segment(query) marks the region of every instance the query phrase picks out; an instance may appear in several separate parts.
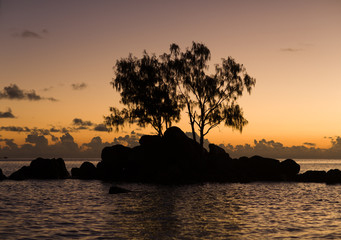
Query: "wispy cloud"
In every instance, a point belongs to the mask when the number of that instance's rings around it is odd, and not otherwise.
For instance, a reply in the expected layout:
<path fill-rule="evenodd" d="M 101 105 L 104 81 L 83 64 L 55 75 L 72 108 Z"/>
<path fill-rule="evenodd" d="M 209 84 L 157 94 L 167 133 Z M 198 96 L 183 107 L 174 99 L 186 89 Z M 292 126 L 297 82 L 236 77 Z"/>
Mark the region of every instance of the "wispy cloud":
<path fill-rule="evenodd" d="M 44 35 L 48 34 L 48 30 L 46 29 L 44 29 L 40 32 L 42 33 L 39 33 L 35 31 L 29 30 L 25 30 L 18 32 L 13 33 L 12 36 L 14 37 L 18 37 L 24 39 L 43 39 L 44 37 Z"/>
<path fill-rule="evenodd" d="M 12 110 L 10 108 L 5 112 L 1 112 L 0 110 L 0 118 L 14 118 L 16 117 L 12 114 Z"/>
<path fill-rule="evenodd" d="M 87 84 L 85 83 L 73 83 L 75 84 L 71 84 L 72 89 L 75 90 L 82 90 L 86 88 L 87 86 Z"/>
<path fill-rule="evenodd" d="M 305 145 L 310 147 L 314 147 L 317 145 L 315 143 L 305 142 L 306 143 L 302 143 Z"/>
<path fill-rule="evenodd" d="M 291 53 L 299 52 L 305 50 L 302 48 L 281 48 L 280 50 L 283 52 L 293 52 Z"/>
<path fill-rule="evenodd" d="M 41 35 L 35 32 L 27 30 L 23 30 L 25 31 L 21 32 L 20 36 L 23 38 L 36 38 L 41 39 L 42 37 Z"/>
<path fill-rule="evenodd" d="M 99 124 L 95 126 L 93 130 L 95 131 L 106 132 L 108 131 L 107 127 L 103 124 Z"/>
<path fill-rule="evenodd" d="M 72 126 L 74 126 L 72 130 L 86 130 L 84 129 L 91 130 L 101 132 L 107 132 L 108 130 L 105 124 L 96 124 L 90 121 L 83 120 L 80 118 L 74 118 L 72 122 Z"/>
<path fill-rule="evenodd" d="M 1 126 L 0 129 L 0 131 L 4 131 L 19 132 L 31 132 L 31 129 L 27 127 L 10 126 L 9 126 Z"/>
<path fill-rule="evenodd" d="M 73 125 L 78 127 L 75 129 L 79 130 L 84 129 L 90 129 L 88 128 L 94 125 L 91 121 L 85 121 L 79 118 L 74 118 L 72 122 L 72 126 Z"/>
<path fill-rule="evenodd" d="M 16 84 L 12 84 L 9 86 L 7 86 L 3 88 L 4 89 L 0 91 L 0 99 L 19 100 L 25 100 L 36 101 L 43 100 L 56 101 L 58 100 L 52 97 L 43 97 L 39 95 L 34 91 L 36 90 L 23 90 L 19 88 Z"/>

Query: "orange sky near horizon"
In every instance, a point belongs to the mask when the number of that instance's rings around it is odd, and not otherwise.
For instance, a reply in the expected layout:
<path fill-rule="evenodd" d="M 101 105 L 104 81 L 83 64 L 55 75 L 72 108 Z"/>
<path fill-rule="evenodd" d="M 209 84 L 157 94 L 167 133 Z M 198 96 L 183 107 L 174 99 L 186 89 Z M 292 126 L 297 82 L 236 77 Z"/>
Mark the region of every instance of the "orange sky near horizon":
<path fill-rule="evenodd" d="M 341 110 L 338 106 L 341 101 L 341 26 L 341 2 L 332 0 L 320 1 L 273 1 L 269 0 L 255 1 L 125 1 L 83 1 L 1 0 L 0 5 L 0 91 L 14 83 L 22 90 L 34 90 L 37 95 L 47 98 L 52 97 L 59 101 L 41 100 L 37 101 L 0 99 L 0 114 L 10 109 L 15 118 L 0 118 L 0 127 L 13 126 L 44 129 L 70 127 L 74 118 L 90 121 L 95 125 L 102 124 L 103 115 L 109 114 L 109 106 L 119 106 L 119 95 L 110 85 L 115 61 L 130 54 L 141 56 L 144 49 L 157 55 L 167 51 L 171 43 L 176 43 L 183 49 L 190 46 L 192 41 L 202 42 L 211 50 L 212 66 L 230 55 L 246 67 L 247 72 L 258 81 L 250 96 L 245 93 L 239 102 L 249 123 L 241 134 L 222 125 L 211 131 L 207 137 L 209 141 L 218 144 L 252 144 L 254 140 L 274 140 L 288 146 L 314 143 L 323 149 L 331 146 L 329 137 L 341 136 Z M 131 127 L 117 133 L 110 133 L 91 130 L 82 130 L 70 133 L 78 144 L 89 142 L 94 136 L 100 136 L 105 141 L 111 142 L 114 137 L 123 136 L 134 130 L 140 133 L 152 133 L 152 128 L 142 129 Z M 17 144 L 24 144 L 27 133 L 21 133 L 1 130 L 0 139 L 14 139 Z M 183 117 L 178 126 L 185 131 L 190 131 L 187 118 Z M 83 84 L 87 87 L 75 90 L 71 84 Z"/>

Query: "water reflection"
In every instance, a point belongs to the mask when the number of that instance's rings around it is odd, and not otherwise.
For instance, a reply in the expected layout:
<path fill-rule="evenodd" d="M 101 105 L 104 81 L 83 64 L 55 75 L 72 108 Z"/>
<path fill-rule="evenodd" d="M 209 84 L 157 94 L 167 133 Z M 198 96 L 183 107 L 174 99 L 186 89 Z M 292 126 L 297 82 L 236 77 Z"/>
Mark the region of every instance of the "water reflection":
<path fill-rule="evenodd" d="M 64 238 L 75 239 L 260 239 L 291 238 L 308 239 L 341 238 L 341 206 L 340 202 L 341 192 L 341 185 L 329 185 L 314 183 L 263 183 L 241 184 L 211 184 L 180 186 L 160 186 L 132 184 L 118 185 L 133 191 L 129 193 L 113 195 L 107 193 L 111 184 L 95 180 L 85 181 L 68 179 L 70 180 L 52 180 L 4 181 L 0 183 L 0 235 L 2 239 L 60 239 Z"/>
<path fill-rule="evenodd" d="M 220 235 L 222 237 L 234 236 L 239 233 L 243 224 L 243 216 L 247 214 L 237 201 L 240 199 L 237 192 L 232 193 L 225 187 L 218 185 L 206 186 L 208 185 L 192 185 L 188 186 L 149 186 L 148 191 L 140 191 L 129 193 L 124 196 L 119 194 L 113 197 L 113 201 L 110 213 L 111 217 L 109 223 L 121 233 L 130 233 L 130 237 L 137 237 L 147 239 L 167 239 L 167 237 L 186 238 L 190 239 L 197 238 L 216 238 Z M 122 234 L 122 237 L 127 237 Z"/>

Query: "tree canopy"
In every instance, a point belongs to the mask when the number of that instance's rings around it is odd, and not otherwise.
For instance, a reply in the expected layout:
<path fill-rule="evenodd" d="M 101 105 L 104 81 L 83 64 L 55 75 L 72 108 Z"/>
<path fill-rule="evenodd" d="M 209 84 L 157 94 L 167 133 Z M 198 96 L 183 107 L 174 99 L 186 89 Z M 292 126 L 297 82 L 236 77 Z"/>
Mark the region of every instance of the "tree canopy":
<path fill-rule="evenodd" d="M 215 74 L 207 75 L 209 67 L 208 63 L 211 57 L 210 51 L 204 44 L 193 42 L 192 47 L 188 48 L 184 52 L 180 52 L 180 48 L 176 44 L 172 44 L 170 48 L 171 54 L 162 56 L 167 60 L 169 67 L 173 72 L 170 82 L 176 85 L 180 98 L 187 107 L 187 111 L 192 129 L 193 139 L 195 139 L 195 126 L 199 130 L 200 144 L 203 145 L 204 136 L 213 128 L 222 123 L 237 130 L 242 131 L 243 127 L 247 124 L 247 120 L 243 116 L 242 108 L 237 104 L 237 100 L 243 93 L 245 89 L 250 94 L 252 88 L 255 84 L 256 80 L 248 75 L 244 66 L 238 63 L 231 57 L 222 60 L 222 65 L 215 65 Z"/>
<path fill-rule="evenodd" d="M 140 60 L 130 54 L 129 57 L 117 61 L 114 67 L 115 73 L 115 77 L 111 83 L 114 88 L 121 93 L 121 103 L 127 107 L 120 110 L 114 106 L 110 108 L 111 114 L 105 117 L 106 124 L 110 127 L 115 127 L 117 131 L 120 126 L 124 126 L 127 122 L 128 124 L 137 123 L 139 126 L 144 127 L 149 124 L 161 135 L 165 129 L 171 126 L 173 122 L 179 121 L 181 108 L 177 99 L 176 93 L 174 90 L 174 86 L 168 83 L 165 77 L 165 67 L 162 61 L 154 55 L 148 55 L 145 51 L 143 56 Z"/>
<path fill-rule="evenodd" d="M 131 56 L 117 61 L 115 67 L 115 77 L 112 82 L 113 87 L 121 93 L 121 103 L 128 107 L 121 110 L 111 108 L 112 115 L 105 117 L 107 125 L 116 127 L 129 123 L 136 123 L 143 127 L 149 124 L 161 135 L 164 128 L 168 127 L 180 120 L 180 112 L 186 108 L 194 140 L 196 140 L 196 131 L 199 131 L 200 145 L 203 146 L 203 140 L 210 130 L 222 123 L 237 130 L 241 131 L 247 123 L 242 110 L 236 101 L 246 90 L 249 94 L 257 81 L 248 75 L 244 66 L 238 63 L 231 57 L 222 60 L 222 65 L 215 65 L 215 74 L 208 74 L 209 63 L 211 56 L 210 51 L 204 44 L 193 42 L 191 47 L 182 52 L 177 44 L 171 44 L 169 53 L 165 53 L 157 58 L 155 55 L 149 55 L 145 52 L 141 59 Z"/>

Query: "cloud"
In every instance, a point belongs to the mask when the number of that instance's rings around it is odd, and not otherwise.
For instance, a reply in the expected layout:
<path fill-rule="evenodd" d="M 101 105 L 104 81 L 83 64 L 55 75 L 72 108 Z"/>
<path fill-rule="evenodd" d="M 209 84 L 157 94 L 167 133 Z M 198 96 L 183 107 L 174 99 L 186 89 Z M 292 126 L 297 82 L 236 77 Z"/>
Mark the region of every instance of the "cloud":
<path fill-rule="evenodd" d="M 87 86 L 87 84 L 85 83 L 76 83 L 71 85 L 74 91 L 75 90 L 81 90 L 86 88 Z"/>
<path fill-rule="evenodd" d="M 280 50 L 283 52 L 293 52 L 291 53 L 303 51 L 305 49 L 299 48 L 281 48 Z"/>
<path fill-rule="evenodd" d="M 78 118 L 74 118 L 72 122 L 72 125 L 77 127 L 75 128 L 70 129 L 70 131 L 78 130 L 82 130 L 89 129 L 89 127 L 93 126 L 95 124 L 90 121 L 83 121 L 82 119 Z"/>
<path fill-rule="evenodd" d="M 39 33 L 31 30 L 24 30 L 20 32 L 17 32 L 11 35 L 14 37 L 18 37 L 24 39 L 41 39 L 45 38 L 42 36 L 48 34 L 48 30 L 47 29 L 43 29 L 41 32 L 42 34 Z"/>
<path fill-rule="evenodd" d="M 41 90 L 44 91 L 44 92 L 52 90 L 54 87 L 52 86 L 48 87 L 45 88 Z"/>
<path fill-rule="evenodd" d="M 133 130 L 130 135 L 127 135 L 114 138 L 113 144 L 119 144 L 130 147 L 134 147 L 139 145 L 139 140 L 143 134 L 135 133 Z"/>
<path fill-rule="evenodd" d="M 312 147 L 315 147 L 317 145 L 314 143 L 306 142 L 302 144 L 304 144 L 304 145 Z"/>
<path fill-rule="evenodd" d="M 36 132 L 37 133 L 33 133 L 28 135 L 27 136 L 25 140 L 25 142 L 30 143 L 36 144 L 35 145 L 35 146 L 40 148 L 45 147 L 48 145 L 48 140 L 43 136 L 45 135 L 40 135 Z"/>
<path fill-rule="evenodd" d="M 139 145 L 139 140 L 143 134 L 133 131 L 123 136 L 115 137 L 112 142 L 103 142 L 99 136 L 93 137 L 90 142 L 83 144 L 79 146 L 71 134 L 72 128 L 60 128 L 52 127 L 48 129 L 8 126 L 6 127 L 2 126 L 0 131 L 10 131 L 23 132 L 27 134 L 25 141 L 26 143 L 18 146 L 12 139 L 0 138 L 0 156 L 17 157 L 36 157 L 40 156 L 45 157 L 92 157 L 99 158 L 102 150 L 105 146 L 111 146 L 117 144 L 121 144 L 130 147 L 134 147 Z M 251 144 L 238 145 L 224 144 L 218 145 L 221 147 L 234 158 L 238 158 L 242 156 L 251 156 L 258 155 L 266 157 L 281 159 L 291 158 L 294 159 L 304 158 L 309 159 L 322 159 L 326 158 L 333 159 L 340 158 L 341 154 L 341 136 L 327 137 L 331 143 L 331 147 L 326 149 L 319 148 L 313 143 L 305 142 L 301 145 L 288 147 L 281 143 L 274 140 L 265 140 L 267 139 L 256 140 Z M 89 121 L 80 121 L 76 119 L 75 122 L 81 125 Z M 206 138 L 204 141 L 206 149 L 210 143 Z M 94 127 L 105 127 L 104 125 L 98 124 L 93 124 Z M 192 133 L 186 133 L 190 138 Z M 58 137 L 52 134 L 58 134 Z"/>
<path fill-rule="evenodd" d="M 78 126 L 86 126 L 86 127 L 94 125 L 91 121 L 83 121 L 83 120 L 79 118 L 75 118 L 74 117 L 73 122 L 72 124 Z"/>
<path fill-rule="evenodd" d="M 8 150 L 17 150 L 18 148 L 18 146 L 15 142 L 14 144 L 14 139 L 4 139 L 0 138 L 0 142 L 5 142 L 5 143 L 7 146 L 3 149 Z"/>
<path fill-rule="evenodd" d="M 57 101 L 56 99 L 51 97 L 47 98 L 45 97 L 41 97 L 39 94 L 38 96 L 34 90 L 28 90 L 30 91 L 20 89 L 16 84 L 12 84 L 9 86 L 7 86 L 3 88 L 4 89 L 0 91 L 0 99 L 19 100 L 24 100 L 37 101 L 42 100 Z"/>
<path fill-rule="evenodd" d="M 15 117 L 12 113 L 11 109 L 9 108 L 7 112 L 1 112 L 0 110 L 0 118 L 15 118 Z"/>
<path fill-rule="evenodd" d="M 70 133 L 66 133 L 61 136 L 57 138 L 52 139 L 53 144 L 48 144 L 48 139 L 43 135 L 37 132 L 32 132 L 34 133 L 29 133 L 25 139 L 26 143 L 19 146 L 11 139 L 0 138 L 0 142 L 4 142 L 5 146 L 0 146 L 0 156 L 17 157 L 28 157 L 32 158 L 41 157 L 46 157 L 50 158 L 55 157 L 77 157 L 90 158 L 88 157 L 98 158 L 101 156 L 101 152 L 104 147 L 113 145 L 115 143 L 103 142 L 99 136 L 92 138 L 89 143 L 85 143 L 80 146 L 75 142 L 73 137 Z"/>
<path fill-rule="evenodd" d="M 25 31 L 21 32 L 20 36 L 23 38 L 36 38 L 41 39 L 42 37 L 41 35 L 35 32 L 27 30 L 23 30 Z"/>
<path fill-rule="evenodd" d="M 0 129 L 0 131 L 5 131 L 20 132 L 31 132 L 31 129 L 27 127 L 10 126 L 9 126 L 1 126 Z"/>
<path fill-rule="evenodd" d="M 93 130 L 96 131 L 105 132 L 109 131 L 108 130 L 105 124 L 99 124 L 95 126 Z"/>
<path fill-rule="evenodd" d="M 333 159 L 340 158 L 341 152 L 341 136 L 329 138 L 331 142 L 332 146 L 330 148 L 324 149 L 319 148 L 313 143 L 306 142 L 302 145 L 298 146 L 294 146 L 288 147 L 283 145 L 282 143 L 271 140 L 268 141 L 264 139 L 258 141 L 254 139 L 254 144 L 252 145 L 248 144 L 232 146 L 231 144 L 224 145 L 222 144 L 218 145 L 223 148 L 233 157 L 260 155 L 265 157 L 276 158 L 292 158 L 321 159 L 326 158 Z"/>

